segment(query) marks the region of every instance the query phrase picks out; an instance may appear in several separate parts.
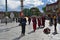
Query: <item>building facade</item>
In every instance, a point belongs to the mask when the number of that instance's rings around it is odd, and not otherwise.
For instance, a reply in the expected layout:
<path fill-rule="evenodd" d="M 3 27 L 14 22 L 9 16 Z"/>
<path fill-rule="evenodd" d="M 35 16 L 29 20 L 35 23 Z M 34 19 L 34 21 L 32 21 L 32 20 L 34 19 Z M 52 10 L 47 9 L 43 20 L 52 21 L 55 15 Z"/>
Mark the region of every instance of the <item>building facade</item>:
<path fill-rule="evenodd" d="M 7 11 L 7 16 L 10 17 L 10 13 L 14 13 L 15 18 L 16 17 L 19 17 L 20 12 L 12 11 L 8 12 Z M 0 11 L 0 19 L 5 17 L 5 12 Z"/>
<path fill-rule="evenodd" d="M 5 13 L 4 12 L 0 12 L 0 19 L 4 17 Z"/>
<path fill-rule="evenodd" d="M 57 2 L 51 4 L 47 4 L 46 7 L 46 12 L 51 14 L 56 13 L 56 14 L 60 12 L 59 9 L 60 11 L 60 0 L 57 0 Z"/>

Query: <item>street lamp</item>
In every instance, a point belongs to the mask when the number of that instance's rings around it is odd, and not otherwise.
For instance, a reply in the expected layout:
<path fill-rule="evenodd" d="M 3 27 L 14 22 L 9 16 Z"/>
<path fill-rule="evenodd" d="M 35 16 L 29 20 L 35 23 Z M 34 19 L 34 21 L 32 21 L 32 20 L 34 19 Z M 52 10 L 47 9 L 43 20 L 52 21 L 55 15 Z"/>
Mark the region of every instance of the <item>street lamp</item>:
<path fill-rule="evenodd" d="M 6 11 L 5 9 L 6 16 L 7 14 L 7 0 L 5 1 L 6 5 L 5 3 Z"/>
<path fill-rule="evenodd" d="M 19 0 L 21 1 L 21 11 L 23 11 L 23 0 Z"/>
<path fill-rule="evenodd" d="M 21 9 L 20 16 L 21 18 L 24 14 L 23 13 L 23 0 L 20 0 L 21 4 Z M 23 14 L 23 15 L 22 16 L 22 14 Z"/>

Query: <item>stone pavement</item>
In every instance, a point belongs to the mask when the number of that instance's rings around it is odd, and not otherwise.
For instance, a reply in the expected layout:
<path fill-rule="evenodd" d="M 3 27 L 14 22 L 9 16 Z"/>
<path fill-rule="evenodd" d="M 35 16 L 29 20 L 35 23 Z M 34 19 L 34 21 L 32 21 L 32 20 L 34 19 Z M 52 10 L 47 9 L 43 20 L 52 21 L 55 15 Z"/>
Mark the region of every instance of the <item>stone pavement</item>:
<path fill-rule="evenodd" d="M 50 21 L 46 20 L 45 25 L 46 23 L 45 28 L 41 29 L 37 29 L 36 32 L 33 32 L 32 25 L 32 21 L 30 25 L 29 26 L 27 22 L 26 29 L 26 35 L 25 36 L 21 36 L 21 26 L 17 26 L 20 24 L 15 22 L 9 23 L 7 24 L 9 25 L 1 24 L 0 22 L 0 40 L 60 40 L 60 31 L 59 33 L 60 30 L 59 31 L 60 27 L 59 28 L 60 24 L 57 25 L 58 33 L 59 34 L 53 35 L 52 33 L 54 32 L 54 28 L 53 30 L 54 26 L 49 27 L 51 26 L 49 26 L 49 22 Z M 51 29 L 51 33 L 48 35 L 44 34 L 43 31 L 46 27 L 47 29 L 47 27 Z M 4 26 L 1 26 L 2 25 Z M 37 27 L 38 27 L 38 26 L 37 25 Z"/>

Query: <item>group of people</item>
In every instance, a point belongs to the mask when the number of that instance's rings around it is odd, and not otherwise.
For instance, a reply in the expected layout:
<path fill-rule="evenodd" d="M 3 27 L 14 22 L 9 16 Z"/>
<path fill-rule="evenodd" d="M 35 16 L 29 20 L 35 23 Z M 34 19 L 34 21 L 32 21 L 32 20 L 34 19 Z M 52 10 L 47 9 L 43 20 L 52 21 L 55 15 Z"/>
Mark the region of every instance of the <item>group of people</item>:
<path fill-rule="evenodd" d="M 36 16 L 30 17 L 32 16 L 28 17 L 28 22 L 29 26 L 32 21 L 33 25 L 32 23 L 33 27 L 32 26 L 34 33 L 36 30 L 38 24 L 38 28 L 44 28 L 45 26 L 45 22 L 46 16 L 44 15 L 40 16 L 37 17 Z M 49 21 L 50 26 L 54 25 L 54 28 L 56 34 L 57 32 L 57 28 L 56 30 L 57 22 L 57 16 L 55 15 L 48 15 L 49 19 L 50 23 Z M 24 35 L 25 35 L 25 28 L 27 20 L 26 19 L 23 15 L 19 20 L 21 27 L 22 31 L 21 34 Z"/>
<path fill-rule="evenodd" d="M 50 26 L 54 25 L 54 33 L 57 33 L 57 29 L 56 29 L 58 21 L 58 19 L 56 15 L 50 15 L 49 17 L 50 23 L 49 21 Z"/>
<path fill-rule="evenodd" d="M 43 16 L 39 17 L 41 16 L 37 17 L 28 17 L 28 22 L 29 26 L 32 20 L 33 25 L 32 23 L 33 27 L 32 26 L 34 33 L 36 31 L 37 25 L 38 23 L 38 28 L 41 28 L 42 25 L 44 29 L 45 25 L 45 17 Z M 25 17 L 21 17 L 19 21 L 21 26 L 22 31 L 21 32 L 22 35 L 25 35 L 25 29 L 26 23 L 27 21 Z"/>
<path fill-rule="evenodd" d="M 45 16 L 39 16 L 36 18 L 37 17 L 32 17 L 33 27 L 35 33 L 36 27 L 38 24 L 38 28 L 44 28 L 45 26 Z M 42 26 L 44 27 L 41 27 Z"/>
<path fill-rule="evenodd" d="M 37 17 L 35 16 L 32 17 L 28 17 L 28 22 L 29 26 L 32 21 L 33 25 L 32 23 L 33 26 L 32 26 L 34 33 L 36 31 L 37 27 L 38 24 L 38 28 L 44 28 L 45 26 L 45 19 L 46 19 L 44 15 L 40 16 Z M 25 16 L 23 16 L 18 20 L 20 24 L 18 25 L 21 25 L 21 30 L 22 28 L 21 34 L 24 35 L 25 35 L 25 28 L 27 20 L 26 20 Z M 49 17 L 49 19 L 50 23 L 49 21 L 50 26 L 54 25 L 54 28 L 56 34 L 57 32 L 57 28 L 56 30 L 57 23 L 57 19 L 56 15 L 52 16 L 51 14 Z M 6 16 L 6 18 L 7 18 L 7 17 Z M 7 25 L 7 22 L 6 23 Z"/>

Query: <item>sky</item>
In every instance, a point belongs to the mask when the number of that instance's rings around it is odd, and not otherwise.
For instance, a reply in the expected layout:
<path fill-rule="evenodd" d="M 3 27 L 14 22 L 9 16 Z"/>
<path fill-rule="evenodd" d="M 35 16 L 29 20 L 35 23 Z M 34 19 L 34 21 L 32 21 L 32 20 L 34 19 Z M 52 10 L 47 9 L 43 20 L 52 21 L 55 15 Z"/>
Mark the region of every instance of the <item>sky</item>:
<path fill-rule="evenodd" d="M 29 8 L 29 9 L 33 7 L 38 7 L 41 12 L 43 12 L 42 8 L 46 6 L 46 4 L 50 4 L 56 2 L 58 0 L 24 0 L 24 8 Z M 8 3 L 7 7 L 8 11 L 21 11 L 21 6 L 20 8 L 21 5 L 20 0 L 7 0 L 7 5 Z M 0 0 L 0 11 L 5 11 L 5 0 Z"/>

